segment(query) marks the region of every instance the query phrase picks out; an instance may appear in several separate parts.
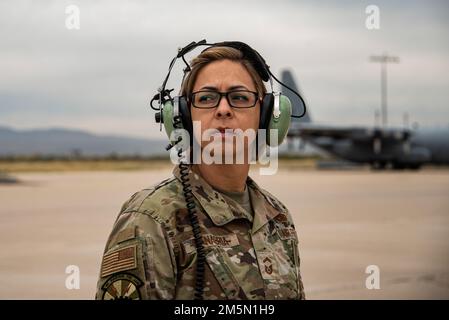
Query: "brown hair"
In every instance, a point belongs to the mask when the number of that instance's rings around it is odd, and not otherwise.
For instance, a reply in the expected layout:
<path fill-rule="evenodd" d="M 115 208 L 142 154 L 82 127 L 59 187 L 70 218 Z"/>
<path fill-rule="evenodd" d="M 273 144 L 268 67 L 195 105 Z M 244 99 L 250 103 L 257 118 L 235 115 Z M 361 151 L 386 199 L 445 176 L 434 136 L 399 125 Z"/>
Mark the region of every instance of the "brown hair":
<path fill-rule="evenodd" d="M 212 47 L 207 49 L 192 60 L 190 64 L 191 71 L 186 76 L 182 84 L 180 94 L 186 96 L 191 94 L 199 72 L 203 67 L 212 62 L 227 59 L 233 61 L 240 62 L 249 73 L 254 82 L 257 92 L 262 99 L 267 90 L 262 79 L 249 60 L 244 59 L 242 52 L 234 48 L 221 46 L 223 47 Z"/>

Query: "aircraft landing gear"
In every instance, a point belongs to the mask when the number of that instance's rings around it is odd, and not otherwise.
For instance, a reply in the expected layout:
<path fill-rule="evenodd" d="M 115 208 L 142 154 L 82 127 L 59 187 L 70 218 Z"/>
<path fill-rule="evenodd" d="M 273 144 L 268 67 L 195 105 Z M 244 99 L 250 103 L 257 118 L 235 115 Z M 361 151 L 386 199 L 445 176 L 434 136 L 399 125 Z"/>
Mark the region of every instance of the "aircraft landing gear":
<path fill-rule="evenodd" d="M 383 161 L 376 161 L 371 163 L 371 168 L 374 170 L 382 170 L 386 169 L 387 163 Z"/>
<path fill-rule="evenodd" d="M 402 170 L 406 168 L 406 166 L 402 164 L 397 162 L 393 162 L 392 166 L 393 170 Z"/>
<path fill-rule="evenodd" d="M 411 163 L 413 164 L 406 164 L 394 162 L 392 166 L 393 170 L 403 170 L 405 169 L 416 170 L 420 169 L 421 165 L 422 164 Z"/>

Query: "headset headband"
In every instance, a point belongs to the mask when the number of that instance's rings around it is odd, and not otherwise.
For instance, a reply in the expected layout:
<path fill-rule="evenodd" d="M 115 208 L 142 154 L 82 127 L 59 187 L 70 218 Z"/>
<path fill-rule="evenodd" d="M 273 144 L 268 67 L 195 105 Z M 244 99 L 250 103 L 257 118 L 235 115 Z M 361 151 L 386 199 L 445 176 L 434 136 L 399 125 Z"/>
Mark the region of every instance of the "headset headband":
<path fill-rule="evenodd" d="M 274 76 L 271 72 L 263 57 L 255 50 L 245 43 L 238 41 L 226 41 L 215 43 L 209 43 L 204 39 L 198 42 L 192 42 L 184 47 L 178 49 L 178 53 L 172 60 L 170 64 L 168 73 L 162 85 L 159 89 L 157 94 L 153 98 L 150 103 L 151 109 L 160 111 L 161 105 L 164 101 L 171 98 L 169 93 L 174 89 L 168 90 L 165 88 L 172 69 L 177 59 L 181 57 L 186 65 L 186 69 L 184 69 L 184 73 L 190 71 L 190 66 L 185 59 L 184 55 L 200 46 L 209 46 L 209 48 L 204 49 L 203 52 L 213 47 L 231 47 L 243 52 L 243 57 L 251 62 L 263 81 L 267 82 L 272 78 L 280 84 L 298 96 L 302 102 L 304 109 L 302 115 L 290 115 L 294 118 L 300 118 L 304 116 L 306 112 L 306 105 L 304 100 L 300 94 L 293 89 L 283 83 Z M 152 104 L 155 100 L 159 101 L 159 108 L 155 108 Z"/>
<path fill-rule="evenodd" d="M 242 42 L 236 41 L 226 41 L 213 44 L 208 48 L 204 49 L 202 52 L 206 51 L 214 47 L 230 47 L 234 48 L 238 50 L 243 53 L 243 58 L 248 60 L 251 62 L 263 81 L 267 82 L 270 78 L 269 71 L 268 72 L 269 67 L 266 63 L 262 56 L 255 50 L 248 45 Z"/>

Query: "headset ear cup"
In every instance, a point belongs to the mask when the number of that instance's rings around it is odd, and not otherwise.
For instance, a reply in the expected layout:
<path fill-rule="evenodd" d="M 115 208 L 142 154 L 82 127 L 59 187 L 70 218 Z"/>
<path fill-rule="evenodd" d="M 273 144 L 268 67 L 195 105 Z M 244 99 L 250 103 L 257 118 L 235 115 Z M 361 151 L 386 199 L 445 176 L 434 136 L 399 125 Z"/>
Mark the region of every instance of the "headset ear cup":
<path fill-rule="evenodd" d="M 178 114 L 179 112 L 181 122 L 177 124 L 177 129 L 186 129 L 190 135 L 190 139 L 192 142 L 192 124 L 190 110 L 187 102 L 185 98 L 176 96 L 172 100 L 168 100 L 164 102 L 162 112 L 163 122 L 166 133 L 171 143 L 175 143 L 176 141 L 171 140 L 172 136 L 172 132 L 175 130 L 174 107 L 173 103 L 177 101 L 175 101 L 177 98 L 178 106 Z"/>
<path fill-rule="evenodd" d="M 271 117 L 273 106 L 274 101 L 274 97 L 272 93 L 268 93 L 264 96 L 260 110 L 260 115 L 259 128 L 262 129 L 267 129 Z"/>
<path fill-rule="evenodd" d="M 267 145 L 274 147 L 278 146 L 282 143 L 286 136 L 291 122 L 292 106 L 290 101 L 288 97 L 284 95 L 280 94 L 279 99 L 279 109 L 280 113 L 279 113 L 278 117 L 275 117 L 274 113 L 270 113 L 271 117 L 268 125 L 266 138 L 267 142 Z M 271 129 L 277 130 L 277 135 L 275 140 L 271 140 Z"/>
<path fill-rule="evenodd" d="M 189 143 L 190 147 L 189 158 L 190 163 L 193 163 L 193 138 L 194 140 L 193 133 L 193 124 L 189 105 L 187 99 L 183 96 L 182 95 L 179 99 L 179 110 L 181 117 L 183 128 L 187 130 L 189 134 Z"/>
<path fill-rule="evenodd" d="M 168 100 L 163 103 L 162 110 L 162 116 L 164 128 L 167 135 L 169 139 L 170 140 L 172 132 L 174 131 L 173 116 L 173 102 L 170 100 Z"/>
<path fill-rule="evenodd" d="M 189 106 L 187 101 L 185 97 L 181 96 L 180 98 L 179 96 L 179 110 L 183 126 L 183 128 L 187 130 L 189 133 L 191 138 L 192 138 L 193 132 L 193 128 L 191 114 Z"/>

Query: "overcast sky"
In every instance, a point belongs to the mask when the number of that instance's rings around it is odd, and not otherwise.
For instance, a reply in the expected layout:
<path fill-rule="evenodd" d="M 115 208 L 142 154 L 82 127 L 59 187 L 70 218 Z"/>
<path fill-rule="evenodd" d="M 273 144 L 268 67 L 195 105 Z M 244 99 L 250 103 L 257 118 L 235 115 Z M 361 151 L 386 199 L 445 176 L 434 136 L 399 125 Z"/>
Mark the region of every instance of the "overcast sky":
<path fill-rule="evenodd" d="M 169 61 L 176 53 L 177 48 L 193 41 L 205 38 L 209 41 L 238 40 L 249 43 L 265 57 L 273 72 L 278 73 L 284 68 L 291 68 L 308 103 L 311 120 L 323 123 L 341 125 L 372 125 L 374 121 L 374 110 L 380 106 L 380 65 L 369 61 L 369 55 L 387 52 L 400 58 L 400 63 L 388 65 L 389 111 L 390 125 L 402 125 L 402 115 L 407 110 L 412 121 L 418 121 L 421 126 L 449 127 L 449 6 L 448 1 L 318 1 L 166 1 L 0 1 L 0 124 L 20 129 L 31 128 L 62 127 L 85 129 L 95 133 L 161 138 L 165 135 L 154 122 L 154 112 L 149 109 L 148 103 L 165 76 Z M 380 30 L 368 30 L 365 25 L 366 16 L 365 9 L 368 5 L 377 5 L 380 10 Z M 76 4 L 80 10 L 80 30 L 68 30 L 65 25 L 67 5 Z M 171 86 L 179 90 L 181 63 L 172 76 Z"/>

